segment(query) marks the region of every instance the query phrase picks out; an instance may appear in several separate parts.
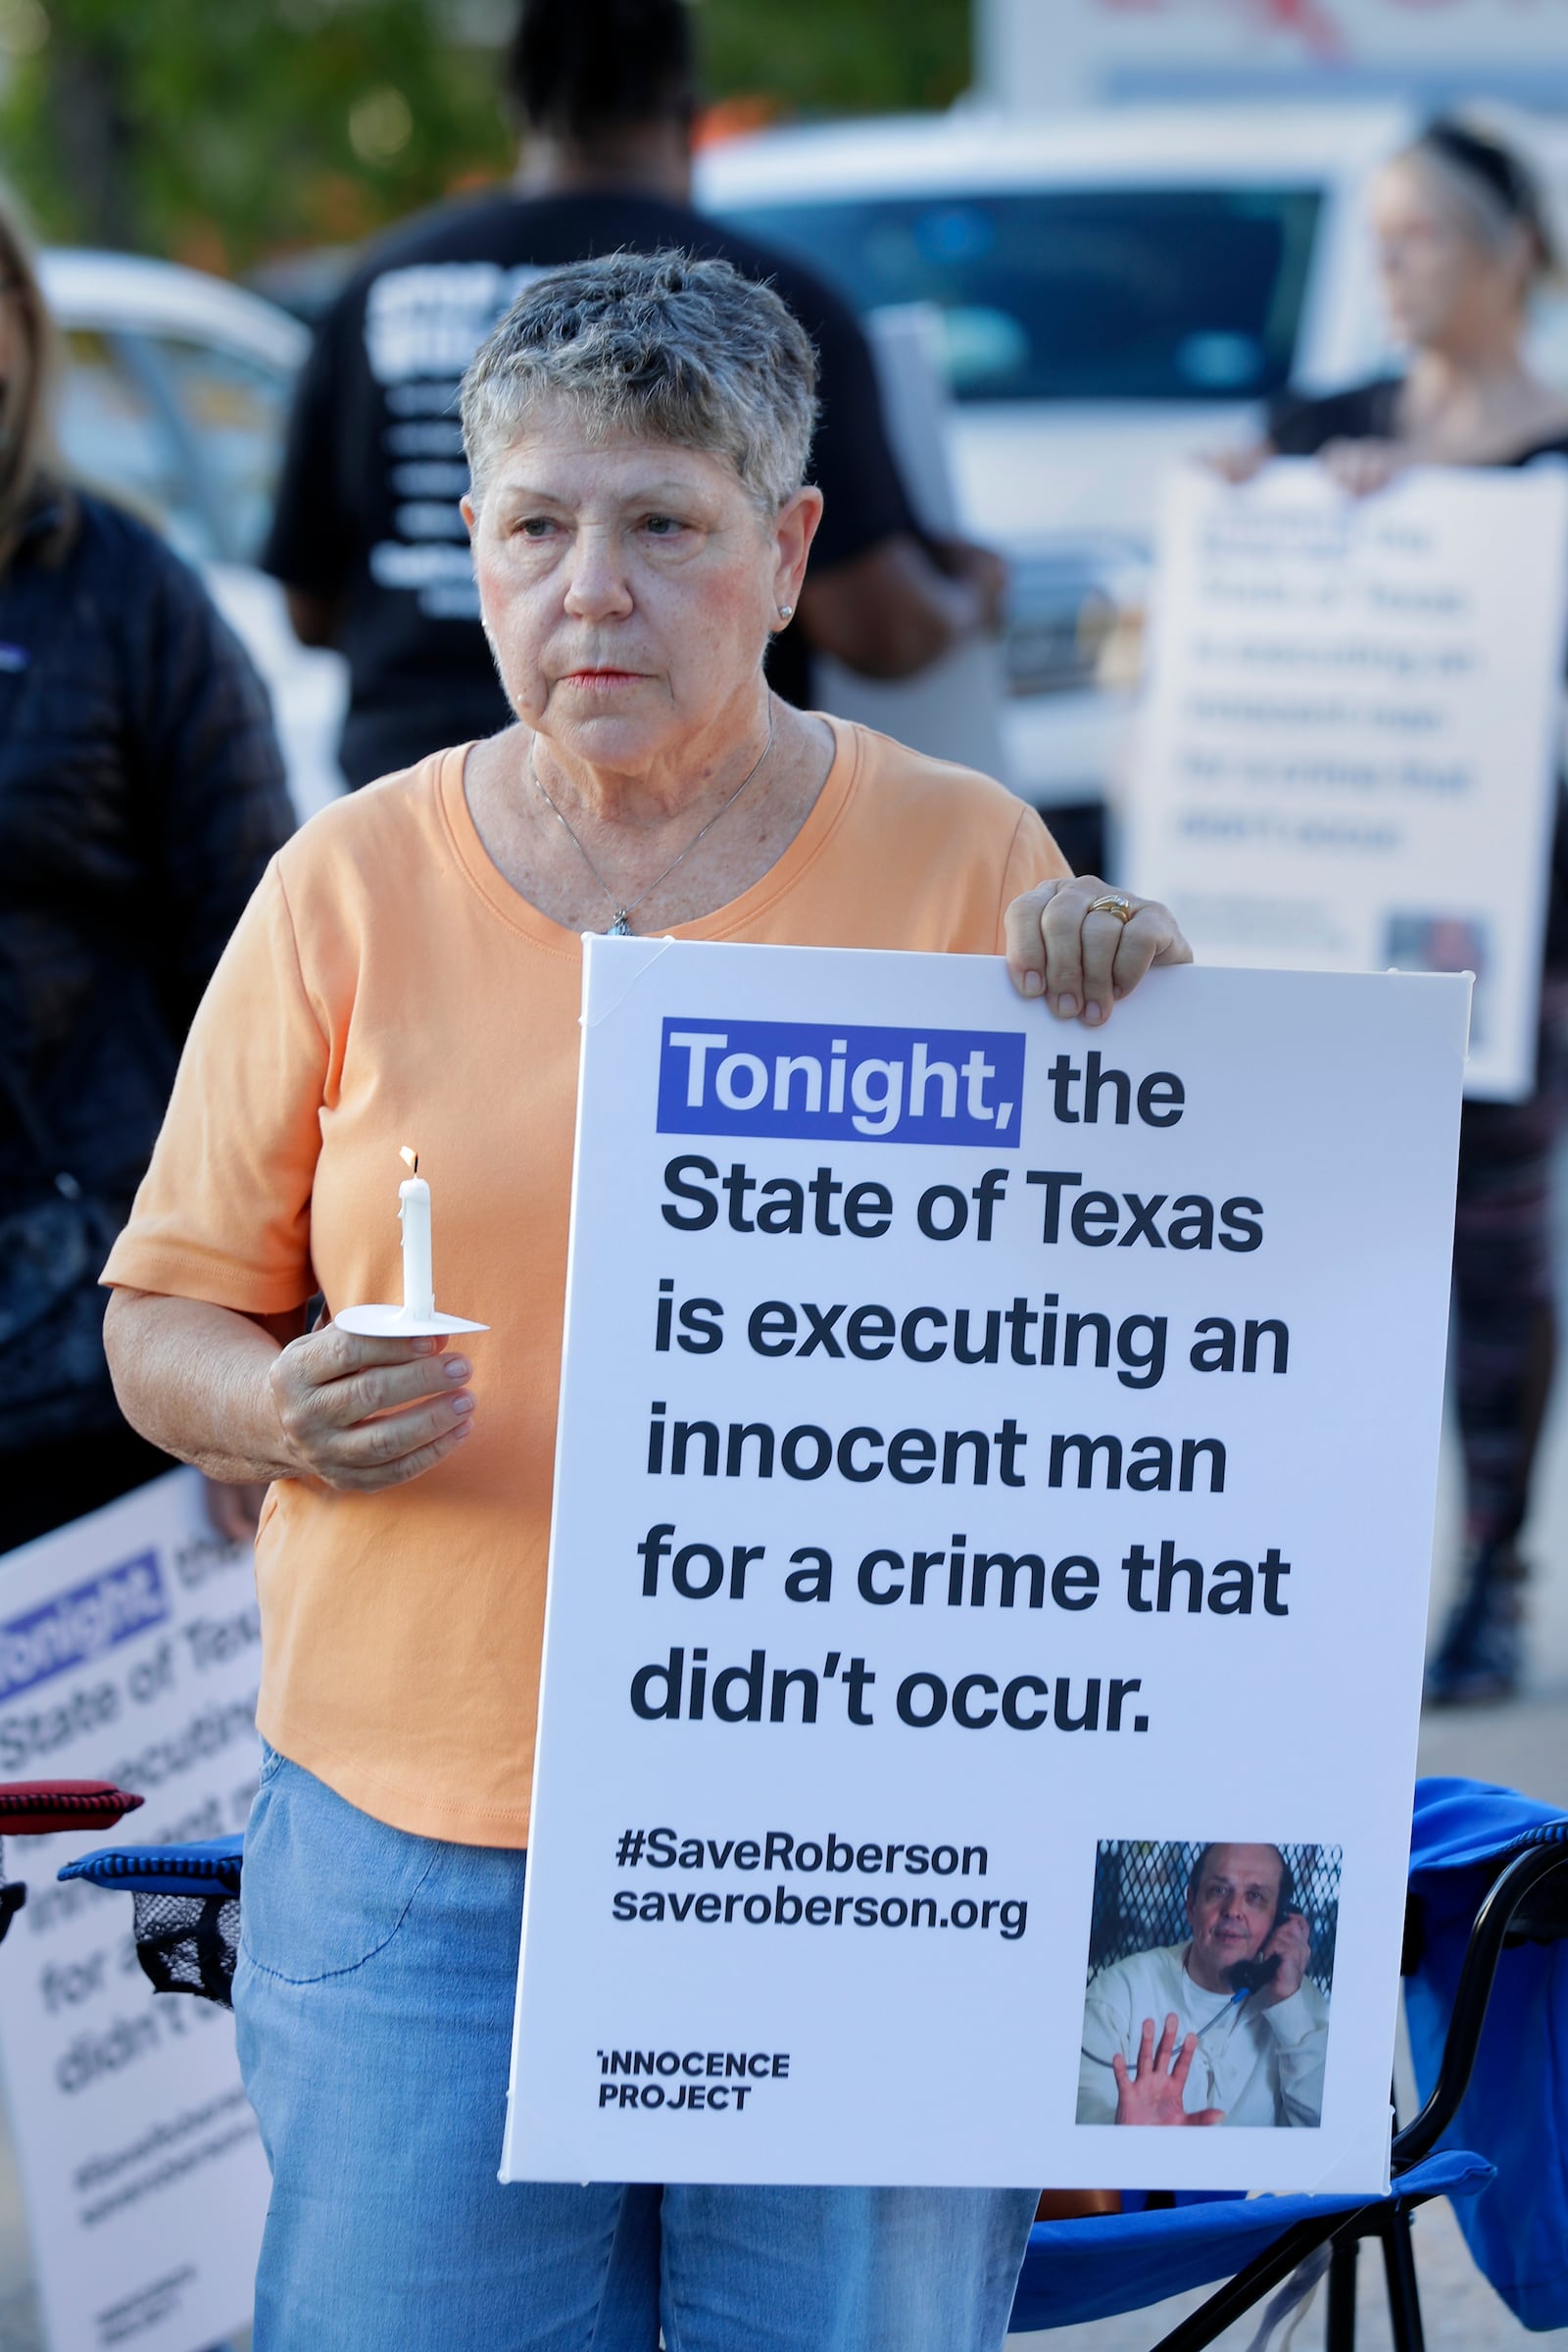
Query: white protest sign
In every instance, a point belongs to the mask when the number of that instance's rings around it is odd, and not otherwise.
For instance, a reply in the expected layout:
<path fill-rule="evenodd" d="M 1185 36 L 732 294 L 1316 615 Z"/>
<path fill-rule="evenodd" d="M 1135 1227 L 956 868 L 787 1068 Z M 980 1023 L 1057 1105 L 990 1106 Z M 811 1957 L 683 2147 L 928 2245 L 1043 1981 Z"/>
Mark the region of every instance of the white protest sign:
<path fill-rule="evenodd" d="M 1288 463 L 1238 488 L 1195 467 L 1172 476 L 1163 516 L 1152 674 L 1130 803 L 1125 870 L 1135 887 L 1177 906 L 1200 962 L 1321 970 L 1468 969 L 1477 976 L 1467 1093 L 1516 1101 L 1533 1090 L 1543 936 L 1553 814 L 1568 564 L 1568 468 L 1411 471 L 1372 498 L 1348 497 L 1316 464 Z"/>
<path fill-rule="evenodd" d="M 590 939 L 546 1656 L 505 2179 L 1375 2188 L 1383 2181 L 1442 1386 L 1467 983 L 1452 978 L 1156 972 L 1098 1037 L 1021 1001 L 996 959 Z M 1219 2130 L 1114 2124 L 1080 2087 L 1090 1977 L 1182 1939 L 1185 1874 L 1206 1842 L 1264 1845 L 1270 1890 L 1307 1918 L 1310 1979 L 1191 1992 L 1208 2036 L 1192 2086 L 1235 2116 Z M 1268 1958 L 1272 1912 L 1238 1960 Z"/>
<path fill-rule="evenodd" d="M 231 2017 L 206 1999 L 155 1994 L 132 1950 L 132 1900 L 82 1882 L 55 1883 L 59 1866 L 97 1845 L 204 1839 L 244 1827 L 256 1787 L 255 1700 L 260 1653 L 251 1552 L 213 1536 L 194 1472 L 176 1472 L 5 1558 L 0 1643 L 0 1779 L 108 1778 L 147 1799 L 114 1831 L 7 1841 L 6 1868 L 30 1890 L 0 1952 L 0 2055 L 47 2342 L 57 2351 L 199 2352 L 248 2322 L 270 2181 L 257 2129 L 240 2082 Z"/>

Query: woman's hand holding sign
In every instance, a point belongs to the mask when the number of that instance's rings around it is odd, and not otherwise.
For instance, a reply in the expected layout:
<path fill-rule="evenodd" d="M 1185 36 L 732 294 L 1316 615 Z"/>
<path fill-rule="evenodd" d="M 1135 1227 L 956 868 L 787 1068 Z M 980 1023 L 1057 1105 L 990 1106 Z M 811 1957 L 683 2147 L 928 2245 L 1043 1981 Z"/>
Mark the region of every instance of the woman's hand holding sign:
<path fill-rule="evenodd" d="M 1152 2126 L 1214 2126 L 1223 2123 L 1225 2110 L 1209 2108 L 1190 2113 L 1184 2109 L 1185 2086 L 1198 2045 L 1198 2034 L 1189 2033 L 1173 2058 L 1179 2028 L 1177 2015 L 1170 2013 L 1155 2048 L 1153 2019 L 1145 2019 L 1134 2070 L 1130 2076 L 1124 2057 L 1117 2051 L 1110 2062 L 1118 2090 L 1114 2124 Z"/>
<path fill-rule="evenodd" d="M 1108 1019 L 1114 1003 L 1127 995 L 1152 966 L 1191 963 L 1192 951 L 1170 911 L 1161 905 L 1113 890 L 1097 876 L 1048 881 L 1012 902 L 1005 916 L 1006 959 L 1015 987 L 1025 996 L 1044 996 L 1053 1012 L 1063 1018 L 1081 1017 L 1091 1027 Z"/>

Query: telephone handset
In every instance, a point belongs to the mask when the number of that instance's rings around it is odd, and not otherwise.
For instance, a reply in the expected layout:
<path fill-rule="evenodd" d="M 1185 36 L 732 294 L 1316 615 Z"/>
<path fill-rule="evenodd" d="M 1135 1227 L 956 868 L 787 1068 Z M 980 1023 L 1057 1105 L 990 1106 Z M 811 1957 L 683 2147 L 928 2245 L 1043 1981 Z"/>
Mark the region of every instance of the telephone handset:
<path fill-rule="evenodd" d="M 1258 1956 L 1230 1965 L 1224 1973 L 1238 1994 L 1252 1994 L 1269 1984 L 1279 1970 L 1283 1955 L 1277 1951 L 1266 1957 Z M 1296 1913 L 1295 1903 L 1283 1895 L 1265 1942 Z"/>

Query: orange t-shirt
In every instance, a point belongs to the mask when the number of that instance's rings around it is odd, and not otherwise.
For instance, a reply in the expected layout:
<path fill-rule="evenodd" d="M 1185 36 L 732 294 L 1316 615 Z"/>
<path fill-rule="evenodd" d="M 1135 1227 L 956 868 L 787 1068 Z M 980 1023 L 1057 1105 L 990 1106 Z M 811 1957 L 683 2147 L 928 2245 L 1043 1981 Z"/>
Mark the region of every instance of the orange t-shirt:
<path fill-rule="evenodd" d="M 423 1480 L 373 1494 L 347 1494 L 291 1479 L 270 1488 L 256 1546 L 265 1656 L 258 1723 L 268 1740 L 366 1812 L 413 1833 L 487 1846 L 526 1843 L 545 1587 L 579 1046 L 580 942 L 518 896 L 488 858 L 466 808 L 463 751 L 454 749 L 333 806 L 312 820 L 274 859 L 228 946 L 193 1026 L 154 1159 L 103 1279 L 256 1314 L 290 1310 L 319 1288 L 331 1307 L 401 1298 L 398 1148 L 412 1144 L 430 1182 L 437 1301 L 493 1326 L 473 1341 L 474 1435 Z M 821 794 L 793 844 L 760 882 L 678 937 L 812 946 L 998 953 L 1011 898 L 1066 868 L 1040 817 L 996 784 L 836 721 L 837 752 Z"/>

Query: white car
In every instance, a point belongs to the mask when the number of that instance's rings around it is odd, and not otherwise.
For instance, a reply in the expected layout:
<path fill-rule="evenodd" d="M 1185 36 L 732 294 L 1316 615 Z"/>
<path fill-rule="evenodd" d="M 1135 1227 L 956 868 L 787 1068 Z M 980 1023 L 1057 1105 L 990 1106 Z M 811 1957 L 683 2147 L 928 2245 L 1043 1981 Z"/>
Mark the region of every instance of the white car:
<path fill-rule="evenodd" d="M 1011 783 L 1042 808 L 1096 801 L 1103 791 L 1124 731 L 1126 695 L 1141 617 L 1160 476 L 1184 455 L 1244 440 L 1258 428 L 1268 397 L 1287 384 L 1327 391 L 1367 375 L 1387 359 L 1363 207 L 1370 173 L 1416 126 L 1397 109 L 1236 106 L 1017 120 L 959 107 L 952 115 L 763 134 L 711 149 L 700 160 L 699 200 L 726 221 L 793 253 L 835 282 L 860 313 L 920 301 L 940 309 L 954 410 L 952 454 L 966 528 L 1007 552 L 1014 568 L 1004 734 Z M 1560 347 L 1567 318 L 1561 305 L 1543 324 Z"/>
<path fill-rule="evenodd" d="M 296 807 L 303 817 L 344 789 L 334 751 L 346 693 L 344 666 L 336 655 L 301 648 L 289 627 L 279 586 L 255 567 L 269 519 L 294 379 L 309 348 L 309 333 L 283 310 L 220 279 L 169 264 L 117 254 L 56 249 L 41 255 L 42 287 L 64 337 L 68 362 L 60 422 L 65 457 L 78 477 L 116 495 L 159 524 L 178 553 L 195 564 L 268 682 Z"/>

